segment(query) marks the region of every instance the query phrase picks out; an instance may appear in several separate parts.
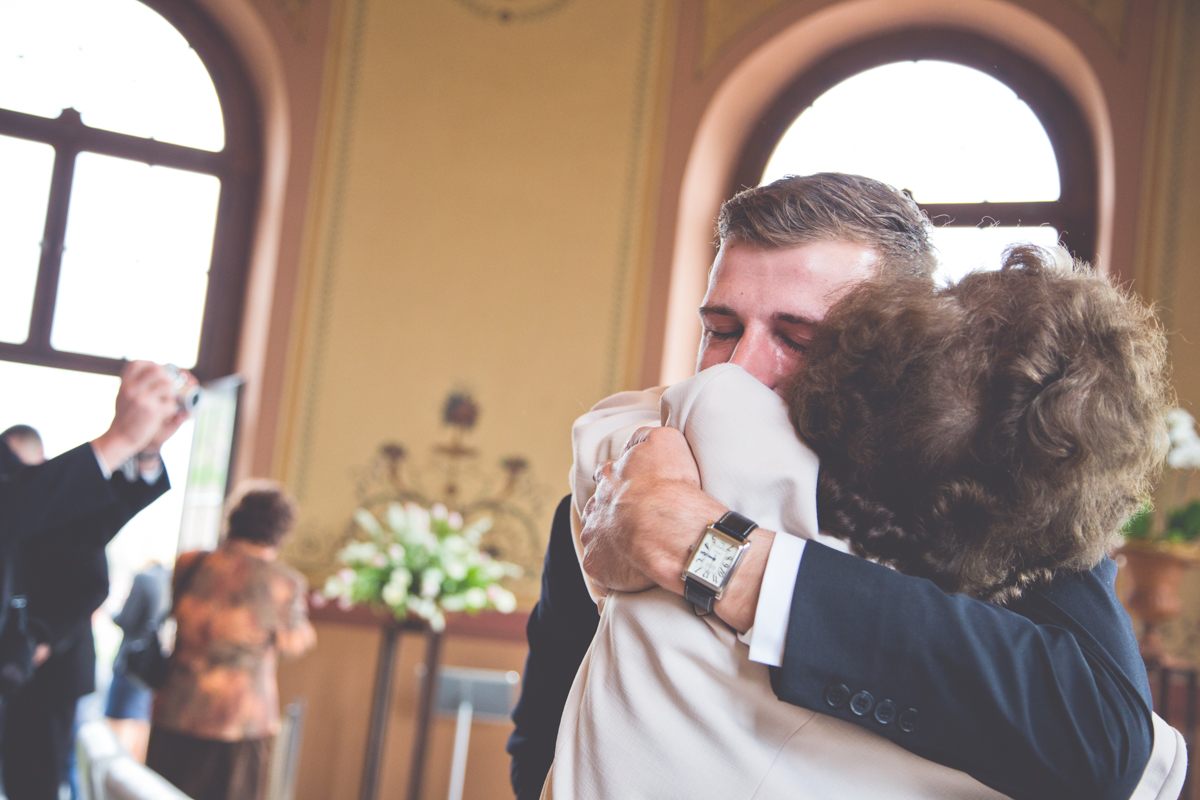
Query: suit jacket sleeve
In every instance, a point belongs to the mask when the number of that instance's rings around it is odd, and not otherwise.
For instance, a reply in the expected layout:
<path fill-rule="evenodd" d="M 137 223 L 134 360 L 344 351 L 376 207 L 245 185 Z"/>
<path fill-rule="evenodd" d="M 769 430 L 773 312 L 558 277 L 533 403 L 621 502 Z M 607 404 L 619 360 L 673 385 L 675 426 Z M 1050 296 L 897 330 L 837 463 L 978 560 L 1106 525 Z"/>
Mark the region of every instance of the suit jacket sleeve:
<path fill-rule="evenodd" d="M 108 598 L 109 580 L 105 548 L 109 541 L 139 512 L 169 489 L 169 482 L 164 472 L 152 486 L 140 479 L 128 480 L 120 473 L 114 474 L 109 483 L 114 501 L 79 519 L 41 532 L 23 542 L 20 555 L 22 576 L 28 600 L 28 609 L 34 634 L 39 640 L 49 643 L 56 652 L 69 646 L 77 635 L 80 626 L 89 627 L 91 614 Z"/>
<path fill-rule="evenodd" d="M 1089 574 L 1060 577 L 1045 591 L 1031 593 L 1011 610 L 958 595 L 947 595 L 931 583 L 810 542 L 800 565 L 782 667 L 772 670 L 772 683 L 778 698 L 863 726 L 924 757 L 964 771 L 1014 798 L 1128 798 L 1142 775 L 1153 743 L 1148 688 L 1129 623 L 1111 588 L 1116 566 L 1108 561 Z M 845 699 L 866 691 L 874 705 L 889 699 L 900 713 L 884 724 L 871 712 L 857 715 Z"/>
<path fill-rule="evenodd" d="M 540 597 L 527 622 L 528 652 L 520 697 L 512 716 L 516 728 L 508 740 L 507 750 L 511 756 L 511 782 L 518 800 L 537 800 L 553 759 L 559 724 L 572 683 L 598 627 L 599 617 L 595 604 L 588 594 L 573 543 L 570 522 L 570 494 L 560 504 L 555 514 L 544 564 Z"/>
<path fill-rule="evenodd" d="M 102 510 L 116 500 L 114 490 L 101 471 L 91 444 L 86 443 L 40 465 L 17 469 L 0 479 L 0 546 L 15 542 L 46 529 L 74 522 Z M 6 455 L 12 456 L 7 447 L 2 447 Z"/>

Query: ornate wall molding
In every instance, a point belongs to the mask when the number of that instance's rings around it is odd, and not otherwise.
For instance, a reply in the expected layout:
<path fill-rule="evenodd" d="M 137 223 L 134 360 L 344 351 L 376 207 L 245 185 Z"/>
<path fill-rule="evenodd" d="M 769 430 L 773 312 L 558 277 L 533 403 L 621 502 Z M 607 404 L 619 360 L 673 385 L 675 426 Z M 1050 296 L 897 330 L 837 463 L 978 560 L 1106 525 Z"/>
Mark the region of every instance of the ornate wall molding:
<path fill-rule="evenodd" d="M 1129 7 L 1129 0 L 1070 0 L 1073 4 L 1085 11 L 1104 32 L 1112 44 L 1120 51 L 1124 48 L 1125 29 Z"/>
<path fill-rule="evenodd" d="M 552 15 L 569 5 L 574 0 L 454 0 L 458 4 L 479 17 L 504 24 L 515 22 L 530 22 L 539 20 Z"/>

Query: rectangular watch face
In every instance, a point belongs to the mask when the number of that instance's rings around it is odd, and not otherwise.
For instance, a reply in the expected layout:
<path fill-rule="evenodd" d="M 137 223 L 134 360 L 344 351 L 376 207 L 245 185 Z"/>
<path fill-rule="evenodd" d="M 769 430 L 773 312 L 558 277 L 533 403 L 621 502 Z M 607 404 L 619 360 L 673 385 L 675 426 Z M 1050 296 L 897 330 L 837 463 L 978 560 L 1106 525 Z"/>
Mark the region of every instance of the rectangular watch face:
<path fill-rule="evenodd" d="M 687 573 L 716 590 L 723 587 L 741 551 L 743 544 L 721 533 L 710 529 L 701 539 L 687 568 Z"/>

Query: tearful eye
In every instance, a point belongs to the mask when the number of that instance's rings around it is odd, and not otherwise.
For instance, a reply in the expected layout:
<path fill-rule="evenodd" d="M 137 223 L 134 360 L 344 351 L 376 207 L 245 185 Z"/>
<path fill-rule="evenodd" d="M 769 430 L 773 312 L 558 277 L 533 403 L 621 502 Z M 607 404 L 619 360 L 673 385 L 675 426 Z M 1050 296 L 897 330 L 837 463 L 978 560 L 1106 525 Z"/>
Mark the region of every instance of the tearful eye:
<path fill-rule="evenodd" d="M 711 337 L 718 340 L 730 340 L 738 338 L 743 333 L 739 330 L 733 331 L 724 331 L 708 330 L 707 334 Z"/>

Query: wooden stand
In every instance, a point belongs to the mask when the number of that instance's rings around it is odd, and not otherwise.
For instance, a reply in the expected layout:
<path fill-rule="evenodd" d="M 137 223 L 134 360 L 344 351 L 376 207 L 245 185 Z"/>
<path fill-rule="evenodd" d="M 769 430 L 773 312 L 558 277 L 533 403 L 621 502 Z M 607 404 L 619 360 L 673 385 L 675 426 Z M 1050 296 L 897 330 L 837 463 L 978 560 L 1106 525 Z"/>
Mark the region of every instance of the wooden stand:
<path fill-rule="evenodd" d="M 345 610 L 330 605 L 320 606 L 312 605 L 309 618 L 315 622 L 355 625 L 379 628 L 381 637 L 371 701 L 371 708 L 360 787 L 359 800 L 377 800 L 393 689 L 395 665 L 399 651 L 401 634 L 419 632 L 426 636 L 425 678 L 419 697 L 406 800 L 420 800 L 436 691 L 443 639 L 447 636 L 467 636 L 524 642 L 526 617 L 522 614 L 505 615 L 494 612 L 486 612 L 473 616 L 462 614 L 447 615 L 447 627 L 443 633 L 434 632 L 421 620 L 398 622 L 388 613 L 362 607 Z"/>

